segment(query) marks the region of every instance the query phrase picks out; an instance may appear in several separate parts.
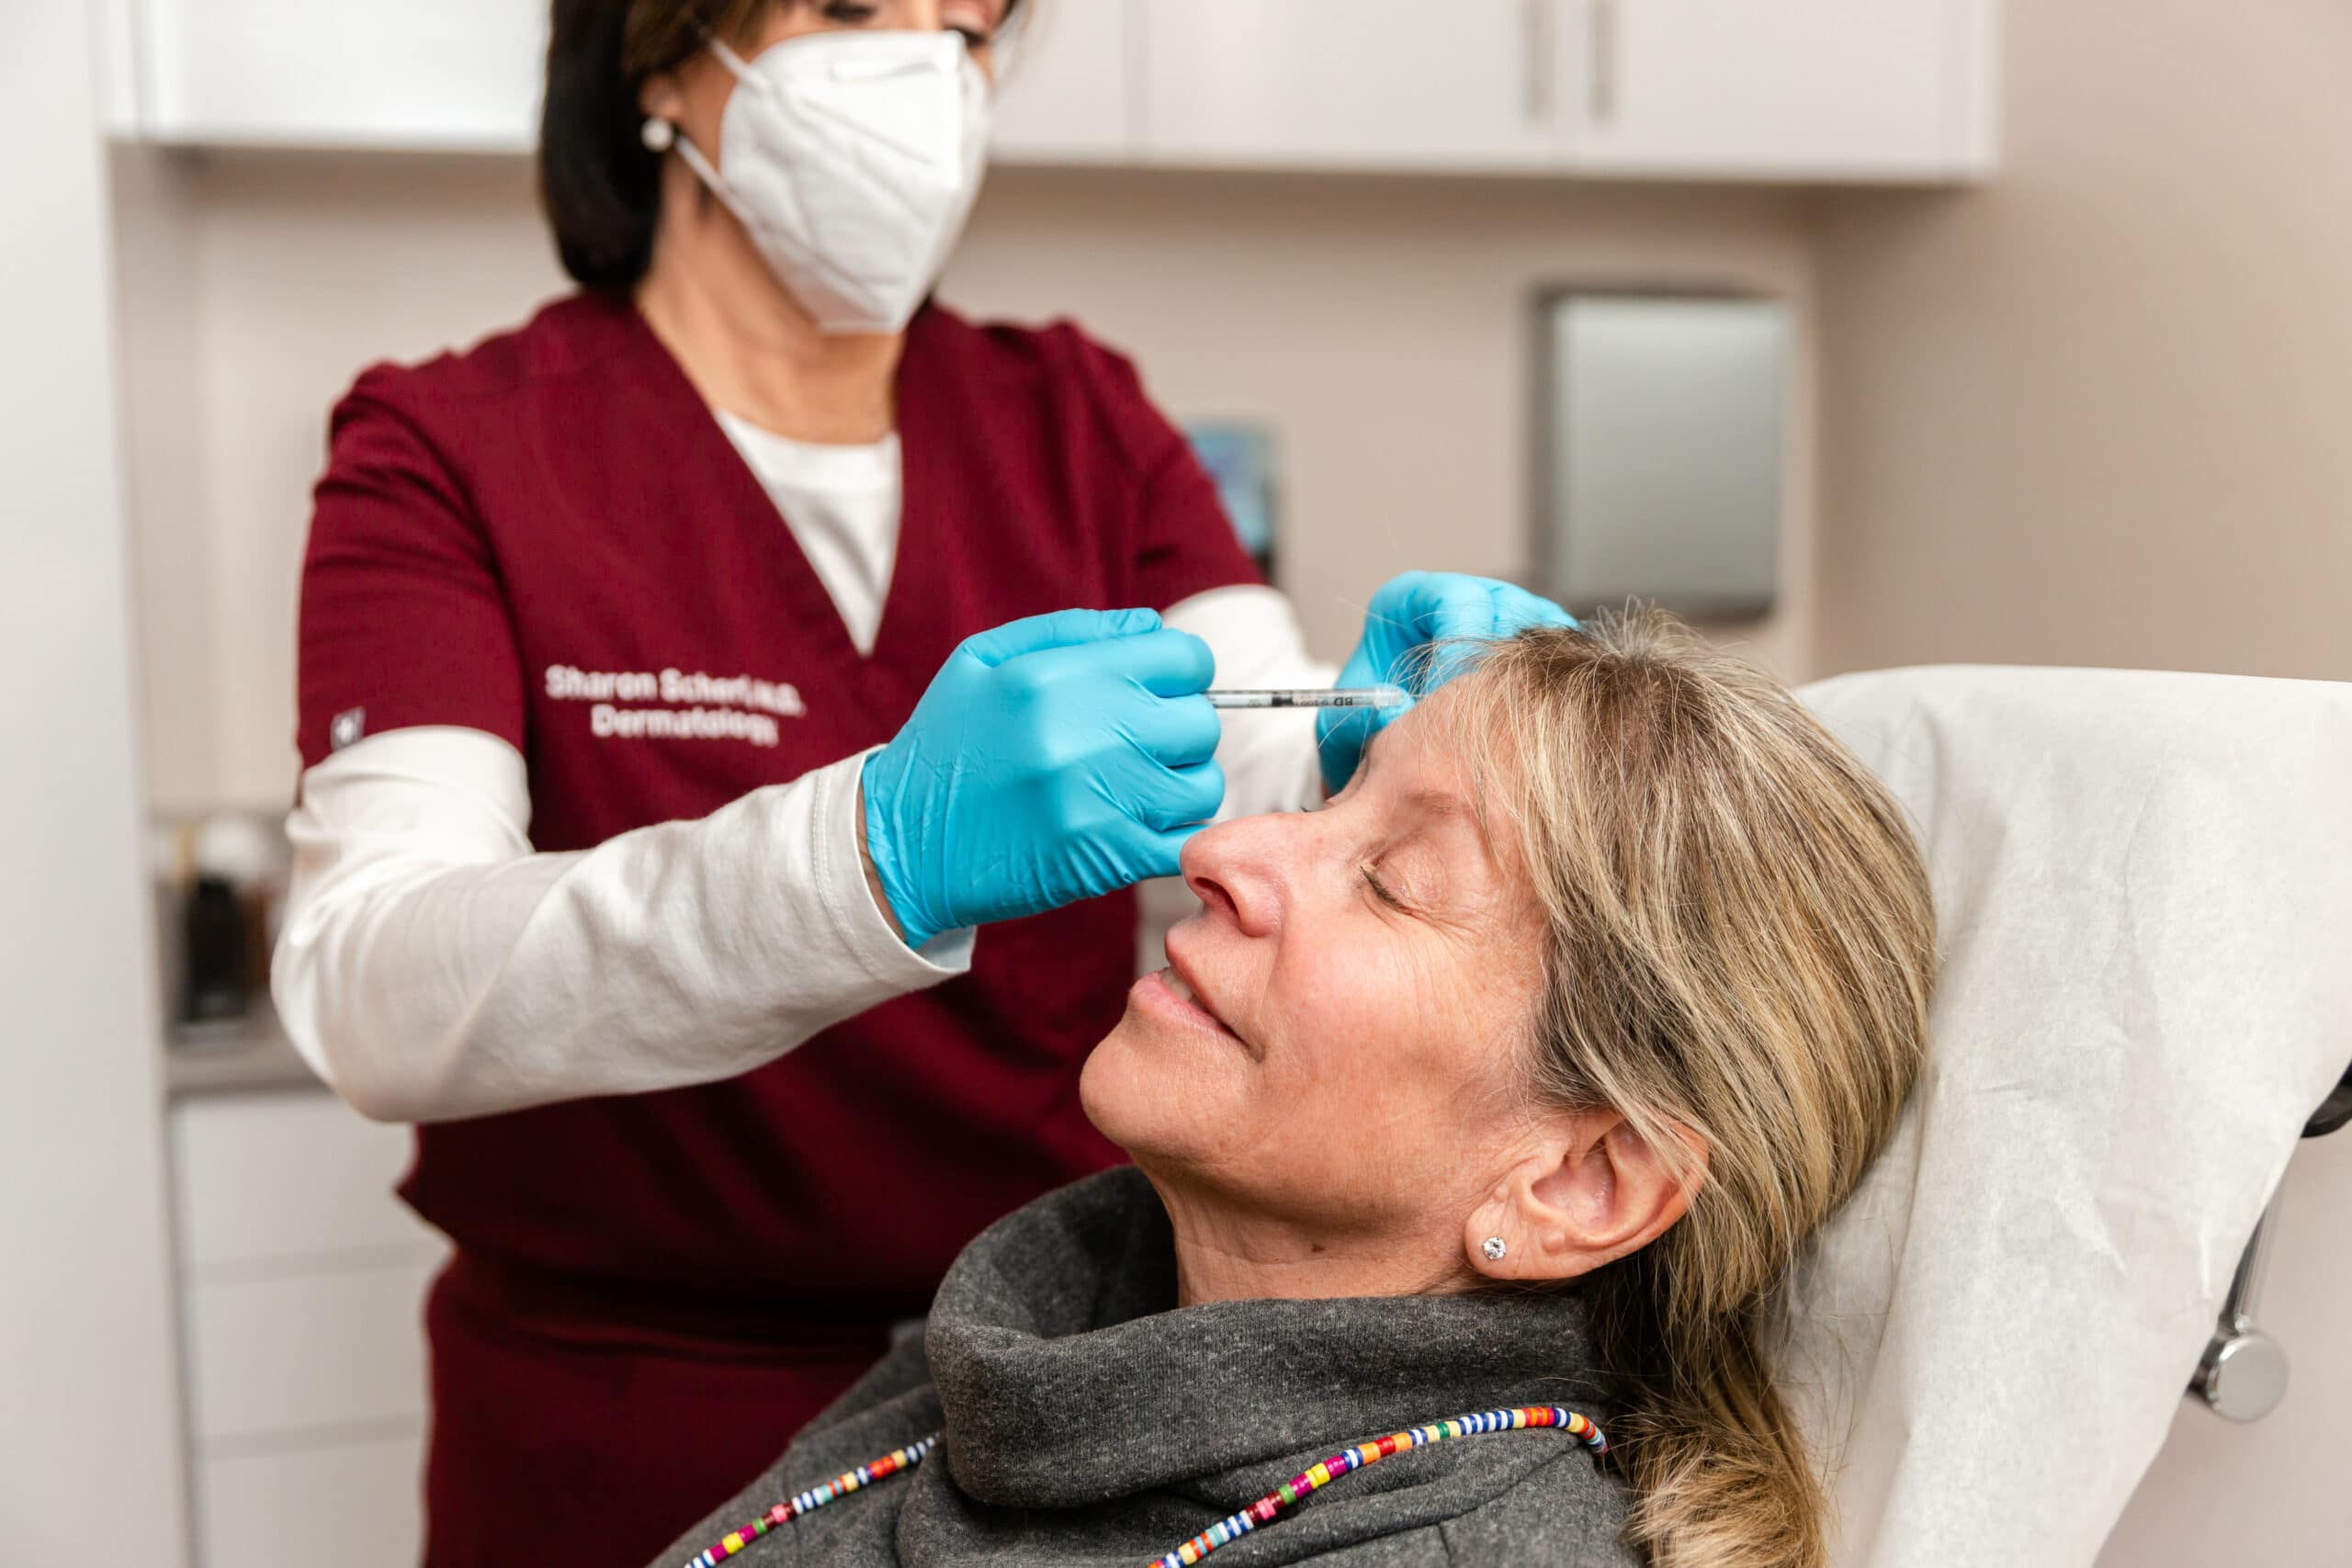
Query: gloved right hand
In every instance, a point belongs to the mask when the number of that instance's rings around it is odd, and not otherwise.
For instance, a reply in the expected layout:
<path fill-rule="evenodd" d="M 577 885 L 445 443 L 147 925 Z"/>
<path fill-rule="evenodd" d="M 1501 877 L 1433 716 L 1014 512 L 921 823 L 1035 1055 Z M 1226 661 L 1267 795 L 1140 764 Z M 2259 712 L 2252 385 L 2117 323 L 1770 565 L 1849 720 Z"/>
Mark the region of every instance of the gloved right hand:
<path fill-rule="evenodd" d="M 911 947 L 947 931 L 1041 912 L 1176 871 L 1183 844 L 1220 807 L 1226 781 L 1214 758 L 1221 723 L 1204 697 L 1215 659 L 1202 639 L 1164 626 L 1155 611 L 1072 611 L 1019 620 L 967 639 L 942 668 L 897 739 L 866 759 L 862 773 L 867 852 L 889 909 Z"/>

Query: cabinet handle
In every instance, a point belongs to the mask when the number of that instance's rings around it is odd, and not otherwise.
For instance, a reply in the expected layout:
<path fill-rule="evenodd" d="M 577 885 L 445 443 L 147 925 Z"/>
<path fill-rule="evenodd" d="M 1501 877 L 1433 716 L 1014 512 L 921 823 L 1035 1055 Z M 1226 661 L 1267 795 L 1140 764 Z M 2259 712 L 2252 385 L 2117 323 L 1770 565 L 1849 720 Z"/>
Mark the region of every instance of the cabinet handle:
<path fill-rule="evenodd" d="M 1596 122 L 1605 122 L 1615 117 L 1618 97 L 1617 62 L 1619 26 L 1616 0 L 1589 0 L 1589 101 L 1591 118 Z"/>
<path fill-rule="evenodd" d="M 1554 72 L 1552 32 L 1555 0 L 1524 0 L 1523 11 L 1525 37 L 1525 98 L 1529 121 L 1541 124 L 1552 118 L 1552 86 Z"/>

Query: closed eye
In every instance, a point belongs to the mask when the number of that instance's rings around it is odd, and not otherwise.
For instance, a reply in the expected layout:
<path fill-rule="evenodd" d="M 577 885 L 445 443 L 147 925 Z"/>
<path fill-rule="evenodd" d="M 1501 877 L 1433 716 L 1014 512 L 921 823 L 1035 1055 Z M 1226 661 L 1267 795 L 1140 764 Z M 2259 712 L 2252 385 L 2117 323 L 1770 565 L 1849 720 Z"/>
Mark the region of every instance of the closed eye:
<path fill-rule="evenodd" d="M 1364 880 L 1377 897 L 1388 906 L 1400 911 L 1406 910 L 1407 907 L 1381 880 L 1372 865 L 1368 863 L 1360 864 L 1359 870 Z"/>

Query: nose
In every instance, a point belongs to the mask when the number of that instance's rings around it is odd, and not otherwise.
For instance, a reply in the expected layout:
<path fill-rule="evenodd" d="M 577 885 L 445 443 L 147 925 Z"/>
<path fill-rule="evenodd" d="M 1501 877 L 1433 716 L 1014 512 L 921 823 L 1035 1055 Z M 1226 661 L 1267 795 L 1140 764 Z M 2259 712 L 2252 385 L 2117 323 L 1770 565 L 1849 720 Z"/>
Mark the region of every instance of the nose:
<path fill-rule="evenodd" d="M 1305 813 L 1283 813 L 1237 818 L 1204 830 L 1188 842 L 1180 859 L 1184 882 L 1209 911 L 1231 919 L 1245 935 L 1263 936 L 1277 931 L 1301 861 L 1299 839 L 1311 818 Z"/>

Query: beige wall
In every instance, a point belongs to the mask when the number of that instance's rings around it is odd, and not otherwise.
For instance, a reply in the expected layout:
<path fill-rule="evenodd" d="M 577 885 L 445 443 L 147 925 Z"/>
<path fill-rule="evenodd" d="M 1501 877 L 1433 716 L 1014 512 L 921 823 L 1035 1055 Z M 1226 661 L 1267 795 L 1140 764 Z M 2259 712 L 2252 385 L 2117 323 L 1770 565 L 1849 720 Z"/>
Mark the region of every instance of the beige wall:
<path fill-rule="evenodd" d="M 1799 351 L 1782 565 L 1789 593 L 1770 622 L 1724 630 L 1792 679 L 1807 673 L 1812 534 L 1810 264 L 1802 212 L 1793 195 L 1765 190 L 1372 178 L 1028 173 L 996 183 L 946 282 L 949 298 L 1021 317 L 1066 312 L 1136 353 L 1157 396 L 1178 417 L 1245 416 L 1271 423 L 1283 445 L 1285 509 L 1283 572 L 1317 649 L 1336 659 L 1351 648 L 1369 593 L 1395 571 L 1435 565 L 1509 578 L 1526 570 L 1530 530 L 1531 300 L 1543 287 L 1581 282 L 1739 287 L 1789 296 L 1799 311 Z"/>
<path fill-rule="evenodd" d="M 1829 671 L 1961 659 L 2192 669 L 2352 678 L 2352 7 L 2338 0 L 2013 0 L 2007 8 L 2003 168 L 1993 185 L 1966 196 L 1863 194 L 1821 199 L 1817 260 L 1825 387 L 1819 656 Z"/>
<path fill-rule="evenodd" d="M 125 236 L 124 316 L 131 343 L 129 389 L 150 793 L 160 809 L 282 806 L 293 787 L 294 610 L 300 551 L 330 406 L 363 366 L 380 358 L 417 358 L 518 320 L 561 281 L 533 216 L 526 165 L 515 159 L 254 154 L 219 157 L 131 149 L 117 153 L 119 222 Z"/>
<path fill-rule="evenodd" d="M 1373 588 L 1392 571 L 1431 565 L 1510 576 L 1526 564 L 1529 300 L 1539 287 L 1584 279 L 1724 285 L 1781 292 L 1811 310 L 1805 217 L 1793 195 L 1761 191 L 1573 186 L 1558 183 L 1152 176 L 1022 171 L 994 180 L 942 291 L 959 307 L 1032 321 L 1066 313 L 1136 356 L 1153 390 L 1174 416 L 1250 416 L 1273 425 L 1285 460 L 1284 574 L 1320 652 L 1344 657 Z M 414 357 L 513 322 L 560 285 L 518 159 L 122 153 L 123 224 L 143 258 L 125 286 L 134 334 L 133 428 L 151 784 L 159 806 L 274 805 L 290 790 L 295 580 L 327 409 L 359 367 L 377 357 Z M 1785 548 L 1790 590 L 1781 615 L 1731 632 L 1786 675 L 1804 675 L 1812 530 L 1810 354 L 1800 352 Z"/>

